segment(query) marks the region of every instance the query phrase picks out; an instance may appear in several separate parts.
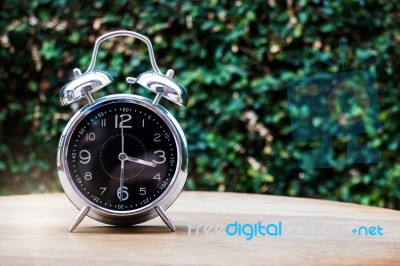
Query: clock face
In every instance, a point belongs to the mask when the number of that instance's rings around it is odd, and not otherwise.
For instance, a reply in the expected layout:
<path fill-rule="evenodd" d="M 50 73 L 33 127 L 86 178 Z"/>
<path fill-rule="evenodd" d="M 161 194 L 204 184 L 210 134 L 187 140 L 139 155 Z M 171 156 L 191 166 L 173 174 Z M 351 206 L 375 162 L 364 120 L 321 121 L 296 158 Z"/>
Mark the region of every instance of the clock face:
<path fill-rule="evenodd" d="M 85 116 L 74 128 L 67 146 L 67 163 L 72 181 L 76 188 L 88 201 L 102 208 L 113 211 L 133 211 L 149 205 L 162 195 L 165 190 L 169 187 L 177 169 L 178 154 L 176 141 L 170 128 L 159 115 L 144 106 L 130 102 L 111 102 L 103 104 Z"/>

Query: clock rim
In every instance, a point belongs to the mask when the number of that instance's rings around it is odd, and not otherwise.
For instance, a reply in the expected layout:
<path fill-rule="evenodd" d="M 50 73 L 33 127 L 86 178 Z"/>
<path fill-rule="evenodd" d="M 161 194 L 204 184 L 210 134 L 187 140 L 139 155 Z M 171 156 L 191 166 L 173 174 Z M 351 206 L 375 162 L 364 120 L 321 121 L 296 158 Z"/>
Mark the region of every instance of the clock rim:
<path fill-rule="evenodd" d="M 151 219 L 155 218 L 158 214 L 154 207 L 159 206 L 165 210 L 168 209 L 177 198 L 182 190 L 186 180 L 188 172 L 188 155 L 186 138 L 179 124 L 176 120 L 165 108 L 158 104 L 153 105 L 151 100 L 137 95 L 119 94 L 105 96 L 95 100 L 94 104 L 85 106 L 76 113 L 67 124 L 61 136 L 58 148 L 57 157 L 57 168 L 60 181 L 65 193 L 71 202 L 80 210 L 85 206 L 89 206 L 90 210 L 88 216 L 98 221 L 109 224 L 118 225 L 131 225 L 144 222 Z M 177 149 L 177 162 L 174 175 L 168 186 L 157 199 L 145 206 L 135 210 L 121 211 L 107 209 L 92 202 L 83 195 L 78 189 L 72 180 L 67 161 L 68 146 L 72 135 L 79 123 L 92 112 L 101 107 L 108 104 L 116 103 L 118 102 L 133 103 L 144 107 L 150 110 L 160 117 L 167 125 L 171 131 L 175 141 Z"/>

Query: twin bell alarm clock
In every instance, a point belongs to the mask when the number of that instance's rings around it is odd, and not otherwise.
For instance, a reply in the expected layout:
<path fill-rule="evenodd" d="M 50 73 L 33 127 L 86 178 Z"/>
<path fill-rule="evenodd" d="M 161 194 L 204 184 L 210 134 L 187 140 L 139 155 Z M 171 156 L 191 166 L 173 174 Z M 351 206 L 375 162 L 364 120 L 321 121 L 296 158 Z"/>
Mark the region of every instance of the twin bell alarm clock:
<path fill-rule="evenodd" d="M 61 105 L 67 105 L 84 98 L 89 102 L 73 116 L 63 131 L 58 147 L 57 166 L 60 181 L 65 192 L 69 199 L 80 211 L 69 229 L 71 233 L 86 215 L 102 223 L 120 226 L 127 226 L 142 223 L 159 216 L 172 232 L 176 229 L 166 211 L 177 198 L 182 190 L 187 177 L 188 165 L 188 155 L 186 139 L 182 130 L 175 118 L 163 107 L 158 103 L 164 98 L 180 106 L 186 106 L 189 97 L 185 89 L 173 80 L 174 71 L 168 70 L 165 75 L 158 69 L 151 43 L 148 38 L 135 32 L 122 30 L 107 33 L 96 40 L 90 65 L 84 74 L 78 69 L 74 69 L 74 79 L 63 87 L 60 92 Z M 110 84 L 114 80 L 108 73 L 94 69 L 99 45 L 105 40 L 121 36 L 133 37 L 143 41 L 147 46 L 153 71 L 143 73 L 135 78 L 127 77 L 125 81 L 129 84 L 138 84 L 155 93 L 154 99 L 128 94 L 116 94 L 94 99 L 92 93 Z"/>

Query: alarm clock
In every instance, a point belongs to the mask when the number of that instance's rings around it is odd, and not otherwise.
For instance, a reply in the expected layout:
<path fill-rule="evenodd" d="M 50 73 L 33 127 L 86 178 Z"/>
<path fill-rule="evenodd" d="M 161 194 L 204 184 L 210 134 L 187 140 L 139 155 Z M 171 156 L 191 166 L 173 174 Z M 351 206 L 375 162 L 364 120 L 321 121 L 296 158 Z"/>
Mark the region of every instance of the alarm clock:
<path fill-rule="evenodd" d="M 151 43 L 147 37 L 135 32 L 122 30 L 105 34 L 96 40 L 90 65 L 84 74 L 78 69 L 74 69 L 74 79 L 63 87 L 60 92 L 61 105 L 67 105 L 84 98 L 89 102 L 73 116 L 64 129 L 58 147 L 57 166 L 60 182 L 68 198 L 80 211 L 69 229 L 71 233 L 86 215 L 102 223 L 120 226 L 128 226 L 142 223 L 159 216 L 172 232 L 176 229 L 166 211 L 179 195 L 186 181 L 188 168 L 188 154 L 185 136 L 177 121 L 159 102 L 164 98 L 180 106 L 186 106 L 188 99 L 187 90 L 172 79 L 174 72 L 169 69 L 164 76 L 157 66 Z M 114 80 L 107 72 L 94 70 L 98 49 L 101 42 L 119 36 L 124 36 L 136 38 L 144 42 L 147 46 L 153 71 L 142 73 L 135 78 L 126 77 L 127 84 L 138 84 L 155 93 L 154 99 L 128 94 L 116 94 L 94 99 L 92 93 L 110 84 Z"/>

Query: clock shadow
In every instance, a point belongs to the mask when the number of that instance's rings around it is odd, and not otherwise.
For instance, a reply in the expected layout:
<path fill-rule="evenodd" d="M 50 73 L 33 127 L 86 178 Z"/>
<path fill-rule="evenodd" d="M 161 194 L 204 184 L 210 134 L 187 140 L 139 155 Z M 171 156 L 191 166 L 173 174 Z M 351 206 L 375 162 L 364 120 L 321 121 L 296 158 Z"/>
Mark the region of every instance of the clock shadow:
<path fill-rule="evenodd" d="M 91 226 L 85 227 L 81 226 L 74 230 L 73 234 L 99 234 L 97 233 L 106 234 L 160 234 L 169 233 L 169 234 L 173 233 L 168 227 L 164 225 L 156 226 L 134 225 L 136 226 L 128 226 L 124 227 L 118 226 Z"/>

